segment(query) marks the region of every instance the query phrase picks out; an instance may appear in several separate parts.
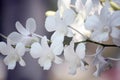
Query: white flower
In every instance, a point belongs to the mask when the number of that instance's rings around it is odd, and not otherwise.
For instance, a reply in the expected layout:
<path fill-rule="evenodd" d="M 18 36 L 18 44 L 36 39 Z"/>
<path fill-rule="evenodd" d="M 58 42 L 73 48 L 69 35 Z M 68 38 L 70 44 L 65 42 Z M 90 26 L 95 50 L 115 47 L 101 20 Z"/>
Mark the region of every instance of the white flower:
<path fill-rule="evenodd" d="M 25 48 L 24 44 L 20 43 L 16 43 L 18 44 L 14 47 L 16 48 L 14 48 L 10 45 L 3 42 L 0 42 L 0 51 L 3 55 L 7 55 L 6 56 L 4 60 L 4 62 L 8 67 L 8 69 L 14 69 L 16 65 L 16 61 L 17 63 L 18 61 L 21 66 L 25 66 L 25 63 L 23 59 L 22 60 L 22 56 L 23 56 L 25 52 Z"/>
<path fill-rule="evenodd" d="M 30 53 L 33 58 L 39 58 L 38 63 L 41 64 L 39 65 L 45 69 L 43 70 L 49 70 L 52 64 L 52 62 L 54 62 L 58 64 L 59 64 L 63 61 L 58 57 L 57 56 L 56 57 L 57 53 L 54 53 L 52 49 L 51 50 L 51 46 L 50 48 L 47 42 L 47 38 L 45 37 L 44 36 L 41 40 L 41 44 L 40 44 L 37 42 L 36 42 L 32 44 Z"/>
<path fill-rule="evenodd" d="M 63 14 L 66 9 L 70 9 L 71 0 L 58 0 L 58 3 L 57 4 L 60 16 L 61 18 Z"/>
<path fill-rule="evenodd" d="M 97 15 L 93 15 L 88 17 L 85 23 L 85 27 L 89 30 L 91 30 L 92 33 L 90 39 L 91 39 L 98 42 L 107 41 L 109 38 L 110 27 L 110 23 L 111 19 L 110 21 L 111 14 L 109 10 L 108 11 L 109 5 L 107 5 L 103 7 L 99 16 Z"/>
<path fill-rule="evenodd" d="M 45 24 L 45 28 L 48 29 L 46 30 L 50 32 L 55 31 L 53 35 L 53 36 L 58 37 L 59 35 L 63 35 L 61 37 L 62 42 L 64 40 L 64 36 L 67 36 L 72 37 L 72 35 L 68 28 L 68 27 L 74 20 L 75 16 L 75 12 L 73 10 L 69 9 L 68 9 L 64 11 L 63 16 L 61 19 L 60 15 L 58 10 L 54 16 L 48 16 L 46 19 Z"/>
<path fill-rule="evenodd" d="M 83 18 L 87 17 L 87 15 L 89 15 L 93 7 L 93 3 L 92 0 L 86 0 L 84 4 L 82 0 L 76 0 L 75 5 L 76 10 L 78 13 L 79 15 L 80 13 Z"/>
<path fill-rule="evenodd" d="M 80 14 L 78 14 L 73 24 L 71 24 L 71 28 L 72 26 L 75 30 L 72 30 L 72 31 L 74 35 L 74 37 L 73 37 L 75 42 L 78 42 L 83 41 L 90 37 L 91 32 L 89 31 L 91 30 L 87 30 L 84 25 L 84 22 L 85 18 L 84 20 Z M 77 32 L 78 30 L 80 32 Z M 75 31 L 76 29 L 77 31 Z"/>
<path fill-rule="evenodd" d="M 112 30 L 111 34 L 113 41 L 113 43 L 119 46 L 120 46 L 120 28 L 119 30 L 120 22 L 120 11 L 116 11 L 112 14 L 111 19 L 111 24 L 110 22 Z"/>
<path fill-rule="evenodd" d="M 85 4 L 80 0 L 76 0 L 75 4 L 75 8 L 77 12 L 77 14 L 73 24 L 71 24 L 71 28 L 72 27 L 81 33 L 75 32 L 77 31 L 72 30 L 74 34 L 74 38 L 75 42 L 77 42 L 85 40 L 90 36 L 90 31 L 86 29 L 84 25 L 84 21 L 86 20 L 87 16 L 89 16 L 91 11 L 93 7 L 93 4 L 91 0 L 87 0 L 85 3 Z"/>
<path fill-rule="evenodd" d="M 105 71 L 107 67 L 109 67 L 110 64 L 109 59 L 105 58 L 102 56 L 104 49 L 104 47 L 100 46 L 99 45 L 96 51 L 95 57 L 93 61 L 93 63 L 96 67 L 96 71 L 92 74 L 96 77 L 99 77 L 103 71 Z"/>
<path fill-rule="evenodd" d="M 30 18 L 26 21 L 26 28 L 23 27 L 23 25 L 19 21 L 16 22 L 16 28 L 18 30 L 18 32 L 13 32 L 8 36 L 8 39 L 7 39 L 9 41 L 9 43 L 11 43 L 11 44 L 15 45 L 16 43 L 21 42 L 24 43 L 26 46 L 30 46 L 33 42 L 35 42 L 35 41 L 40 41 L 38 39 L 36 36 L 34 36 L 34 33 L 36 29 L 36 23 L 35 20 L 33 18 Z M 18 33 L 19 32 L 19 33 Z"/>
<path fill-rule="evenodd" d="M 81 69 L 85 69 L 84 62 L 82 61 L 85 57 L 85 45 L 82 43 L 78 44 L 77 49 L 76 47 L 76 51 L 74 51 L 74 43 L 75 42 L 71 41 L 70 45 L 65 47 L 64 51 L 64 55 L 65 59 L 69 64 L 70 73 L 69 71 L 70 74 L 75 74 L 78 67 L 81 67 Z"/>
<path fill-rule="evenodd" d="M 73 11 L 74 10 L 69 9 L 65 10 L 62 16 L 62 18 L 61 18 L 58 10 L 54 16 L 48 16 L 46 19 L 45 24 L 45 28 L 48 29 L 46 30 L 50 32 L 55 31 L 52 35 L 51 37 L 52 45 L 56 47 L 53 47 L 57 49 L 55 50 L 63 49 L 63 46 L 64 36 L 72 37 L 73 36 L 72 32 L 69 28 L 68 26 L 72 23 L 75 17 L 75 12 Z M 59 43 L 60 46 L 58 46 Z"/>

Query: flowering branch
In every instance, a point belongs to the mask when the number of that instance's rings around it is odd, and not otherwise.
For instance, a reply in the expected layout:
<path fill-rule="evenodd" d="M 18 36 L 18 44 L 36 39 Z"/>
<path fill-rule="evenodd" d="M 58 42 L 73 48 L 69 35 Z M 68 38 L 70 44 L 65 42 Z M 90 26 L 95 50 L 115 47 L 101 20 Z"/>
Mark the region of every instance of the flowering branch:
<path fill-rule="evenodd" d="M 58 7 L 57 11 L 49 11 L 46 13 L 47 15 L 45 22 L 45 27 L 48 32 L 53 32 L 52 37 L 51 35 L 50 41 L 46 36 L 42 36 L 40 35 L 35 33 L 36 27 L 36 21 L 32 18 L 27 19 L 26 24 L 26 26 L 23 26 L 18 20 L 15 24 L 15 26 L 18 32 L 14 32 L 10 33 L 7 37 L 0 33 L 0 36 L 6 39 L 8 43 L 2 42 L 0 42 L 0 53 L 4 55 L 5 55 L 4 62 L 8 67 L 8 69 L 14 69 L 16 65 L 16 61 L 17 62 L 22 66 L 26 66 L 25 61 L 21 58 L 24 56 L 25 52 L 29 52 L 32 57 L 36 59 L 38 59 L 38 65 L 39 63 L 41 68 L 42 66 L 44 70 L 49 70 L 51 67 L 53 62 L 54 63 L 59 64 L 63 62 L 64 59 L 68 63 L 69 67 L 69 72 L 70 74 L 74 74 L 77 72 L 77 68 L 81 68 L 79 69 L 84 70 L 88 69 L 86 67 L 87 61 L 85 60 L 86 56 L 88 57 L 92 56 L 93 58 L 93 65 L 96 66 L 96 70 L 94 74 L 92 75 L 99 76 L 108 67 L 112 62 L 113 61 L 118 61 L 119 59 L 109 57 L 105 57 L 102 55 L 105 48 L 106 47 L 115 47 L 120 48 L 120 29 L 117 27 L 120 26 L 120 7 L 117 3 L 117 2 L 105 0 L 95 0 L 97 1 L 89 0 L 85 0 L 85 2 L 81 2 L 84 0 L 75 0 L 75 4 L 72 4 L 71 0 L 58 0 Z M 96 53 L 93 55 L 86 55 L 86 43 L 88 43 L 97 44 Z M 106 44 L 102 42 L 107 41 L 108 42 L 110 35 L 113 41 L 113 44 Z M 65 55 L 63 60 L 59 55 Z M 114 8 L 111 10 L 109 9 Z"/>

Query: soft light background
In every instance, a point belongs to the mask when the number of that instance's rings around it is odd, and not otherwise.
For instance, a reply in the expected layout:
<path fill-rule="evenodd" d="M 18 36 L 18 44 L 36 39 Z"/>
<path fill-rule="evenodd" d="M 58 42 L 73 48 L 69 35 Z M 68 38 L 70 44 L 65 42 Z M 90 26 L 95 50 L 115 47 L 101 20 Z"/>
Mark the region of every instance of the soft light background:
<path fill-rule="evenodd" d="M 78 69 L 77 74 L 73 76 L 68 74 L 68 65 L 64 62 L 63 64 L 57 65 L 53 65 L 51 69 L 48 71 L 43 71 L 42 69 L 37 62 L 37 60 L 32 59 L 32 58 L 27 52 L 24 58 L 27 64 L 25 67 L 21 67 L 18 63 L 16 67 L 14 70 L 7 70 L 5 66 L 2 61 L 3 57 L 1 54 L 0 61 L 0 80 L 120 80 L 119 73 L 120 75 L 120 63 L 117 63 L 115 67 L 110 70 L 103 73 L 102 77 L 98 78 L 96 78 L 91 74 L 96 70 L 94 69 L 92 64 L 89 65 L 87 71 L 82 71 Z M 16 21 L 20 21 L 24 26 L 26 21 L 26 19 L 31 17 L 35 18 L 37 25 L 37 29 L 36 33 L 40 34 L 41 35 L 45 35 L 50 36 L 50 34 L 48 34 L 44 27 L 45 16 L 45 12 L 48 10 L 56 10 L 57 0 L 1 0 L 0 7 L 1 7 L 0 12 L 0 33 L 1 33 L 7 36 L 11 32 L 16 30 L 15 27 L 15 23 Z M 116 54 L 120 54 L 120 49 L 112 48 L 110 48 L 105 51 L 105 56 L 120 57 L 120 56 Z M 95 52 L 93 49 L 95 48 L 95 47 L 88 45 L 89 48 L 88 51 L 91 54 Z M 92 59 L 87 59 L 88 62 L 92 63 Z M 5 41 L 2 37 L 1 40 L 3 40 Z M 112 42 L 107 42 L 110 43 Z"/>

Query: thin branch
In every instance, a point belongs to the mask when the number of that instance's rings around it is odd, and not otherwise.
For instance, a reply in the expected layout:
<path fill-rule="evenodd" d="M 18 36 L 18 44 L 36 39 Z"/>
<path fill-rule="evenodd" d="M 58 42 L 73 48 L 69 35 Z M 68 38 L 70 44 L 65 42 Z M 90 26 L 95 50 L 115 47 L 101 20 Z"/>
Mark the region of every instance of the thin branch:
<path fill-rule="evenodd" d="M 115 58 L 110 57 L 106 58 L 114 61 L 120 61 L 120 58 Z"/>
<path fill-rule="evenodd" d="M 112 44 L 107 44 L 101 43 L 94 41 L 90 40 L 86 40 L 86 42 L 88 42 L 100 45 L 104 47 L 116 47 L 120 48 L 120 46 L 119 46 Z"/>
<path fill-rule="evenodd" d="M 0 36 L 5 39 L 7 39 L 7 37 L 1 33 L 0 32 Z"/>
<path fill-rule="evenodd" d="M 81 35 L 86 39 L 89 38 L 74 28 L 70 26 L 67 26 L 70 28 L 75 31 Z"/>
<path fill-rule="evenodd" d="M 31 34 L 42 39 L 42 36 L 34 33 L 35 34 Z"/>
<path fill-rule="evenodd" d="M 100 45 L 104 47 L 116 47 L 120 48 L 120 46 L 119 46 L 112 44 L 107 44 L 101 43 L 87 39 L 87 40 L 75 43 L 75 44 L 82 43 L 86 43 L 87 42 L 95 44 Z"/>

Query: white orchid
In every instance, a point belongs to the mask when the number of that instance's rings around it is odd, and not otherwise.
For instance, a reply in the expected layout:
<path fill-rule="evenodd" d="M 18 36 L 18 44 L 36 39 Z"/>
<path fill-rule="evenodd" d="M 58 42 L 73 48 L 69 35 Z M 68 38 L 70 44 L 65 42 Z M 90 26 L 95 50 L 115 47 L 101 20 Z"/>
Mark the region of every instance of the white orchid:
<path fill-rule="evenodd" d="M 43 70 L 49 70 L 52 64 L 52 62 L 54 62 L 58 64 L 59 64 L 63 61 L 58 57 L 57 58 L 58 53 L 54 53 L 51 47 L 50 48 L 47 42 L 47 38 L 45 37 L 44 36 L 41 40 L 41 44 L 40 44 L 37 42 L 36 42 L 32 44 L 30 53 L 33 58 L 39 58 L 38 63 L 41 64 L 39 65 L 45 69 Z"/>
<path fill-rule="evenodd" d="M 69 25 L 72 24 L 73 20 L 74 22 L 75 16 L 75 12 L 71 9 L 65 9 L 63 13 L 62 12 L 62 16 L 61 18 L 61 14 L 59 9 L 55 14 L 56 15 L 49 16 L 47 17 L 45 23 L 45 28 L 48 29 L 46 30 L 50 32 L 55 31 L 52 35 L 51 38 L 52 43 L 55 45 L 57 50 L 58 50 L 62 47 L 56 46 L 59 44 L 61 46 L 63 46 L 64 36 L 72 37 L 73 36 L 72 32 L 69 28 Z"/>
<path fill-rule="evenodd" d="M 38 64 L 45 70 L 49 70 L 51 67 L 53 63 L 59 64 L 63 62 L 63 61 L 60 56 L 63 54 L 66 62 L 68 63 L 69 67 L 69 73 L 74 75 L 79 67 L 82 70 L 86 70 L 86 56 L 89 57 L 92 55 L 86 55 L 86 50 L 88 46 L 86 47 L 87 42 L 88 43 L 92 43 L 90 45 L 94 44 L 98 45 L 96 52 L 93 56 L 92 54 L 93 62 L 93 66 L 97 67 L 96 68 L 96 71 L 92 74 L 97 77 L 101 75 L 102 72 L 111 67 L 111 63 L 113 63 L 113 61 L 119 61 L 120 59 L 112 58 L 114 57 L 103 56 L 103 52 L 106 47 L 115 47 L 120 48 L 120 0 L 68 0 L 58 0 L 57 4 L 57 8 L 58 7 L 56 11 L 47 11 L 46 14 L 47 16 L 45 22 L 45 27 L 48 32 L 53 32 L 52 37 L 51 35 L 50 40 L 45 36 L 43 37 L 35 33 L 36 27 L 36 23 L 34 19 L 32 18 L 27 19 L 25 27 L 18 21 L 17 21 L 15 25 L 18 32 L 13 32 L 7 37 L 0 33 L 0 36 L 6 39 L 7 39 L 7 44 L 4 42 L 0 42 L 0 52 L 4 57 L 4 62 L 8 67 L 8 69 L 14 69 L 17 63 L 18 62 L 21 66 L 25 66 L 26 65 L 24 59 L 23 61 L 23 57 L 25 53 L 25 51 L 29 52 L 32 57 L 36 59 L 38 59 Z M 113 44 L 107 44 L 103 42 L 106 41 L 110 40 L 111 38 L 113 42 Z"/>
<path fill-rule="evenodd" d="M 91 36 L 90 39 L 96 41 L 100 42 L 105 41 L 107 41 L 109 38 L 110 26 L 112 25 L 109 24 L 111 20 L 110 21 L 111 13 L 109 10 L 109 5 L 105 4 L 107 5 L 105 6 L 101 9 L 100 16 L 99 14 L 97 15 L 93 15 L 88 17 L 85 23 L 85 27 L 89 30 L 91 30 L 92 34 L 91 32 Z"/>
<path fill-rule="evenodd" d="M 87 18 L 87 19 L 85 23 L 87 29 L 92 31 L 91 38 L 89 38 L 95 41 L 101 42 L 103 41 L 107 41 L 109 39 L 109 35 L 112 30 L 111 36 L 113 37 L 113 42 L 117 43 L 116 42 L 115 39 L 119 40 L 118 36 L 120 35 L 119 33 L 119 29 L 116 28 L 119 26 L 120 26 L 120 22 L 119 24 L 120 18 L 120 11 L 109 12 L 111 11 L 109 10 L 110 6 L 109 3 L 106 2 L 106 5 L 102 8 L 99 16 L 97 15 L 93 15 Z"/>
<path fill-rule="evenodd" d="M 111 26 L 112 31 L 111 34 L 114 44 L 118 45 L 119 47 L 120 45 L 120 28 L 119 30 L 120 22 L 120 11 L 116 11 L 112 14 L 111 19 L 111 24 L 110 22 Z"/>
<path fill-rule="evenodd" d="M 104 48 L 102 46 L 98 46 L 98 48 L 96 50 L 95 59 L 94 57 L 93 64 L 96 66 L 97 70 L 92 74 L 97 77 L 100 76 L 101 72 L 103 72 L 105 69 L 105 67 L 107 63 L 105 60 L 106 59 L 102 56 L 103 50 Z"/>
<path fill-rule="evenodd" d="M 20 43 L 17 43 L 17 44 L 14 49 L 11 45 L 8 44 L 10 43 L 6 44 L 5 42 L 0 42 L 0 51 L 3 55 L 7 55 L 6 56 L 4 60 L 4 62 L 8 67 L 8 69 L 14 69 L 16 65 L 16 61 L 17 63 L 18 61 L 21 66 L 25 66 L 25 63 L 23 59 L 22 60 L 22 56 L 23 56 L 25 52 L 25 48 L 24 44 Z"/>
<path fill-rule="evenodd" d="M 39 40 L 36 36 L 34 36 L 34 33 L 36 29 L 36 23 L 35 20 L 33 18 L 30 18 L 26 21 L 26 28 L 23 27 L 23 25 L 18 21 L 16 22 L 16 28 L 18 32 L 13 32 L 8 36 L 8 41 L 10 41 L 11 44 L 15 45 L 16 43 L 21 42 L 24 43 L 26 46 L 30 46 L 34 42 Z M 18 32 L 19 32 L 19 33 Z"/>
<path fill-rule="evenodd" d="M 85 69 L 84 62 L 82 61 L 85 57 L 85 45 L 82 43 L 78 44 L 77 49 L 76 47 L 76 51 L 74 51 L 74 43 L 75 42 L 71 41 L 70 45 L 66 46 L 64 50 L 64 56 L 66 61 L 68 62 L 70 71 L 69 73 L 71 74 L 75 74 L 78 67 L 81 67 L 81 69 Z"/>
<path fill-rule="evenodd" d="M 71 0 L 58 0 L 57 7 L 58 5 L 58 9 L 57 12 L 58 10 L 61 18 L 65 10 L 70 9 Z"/>
<path fill-rule="evenodd" d="M 72 27 L 78 31 L 79 31 L 79 33 L 74 30 L 72 30 L 74 34 L 74 38 L 75 42 L 77 42 L 85 40 L 90 36 L 90 31 L 86 29 L 84 25 L 84 21 L 85 21 L 88 15 L 90 15 L 90 12 L 93 12 L 91 11 L 93 7 L 93 4 L 91 0 L 87 0 L 85 3 L 85 5 L 82 0 L 76 0 L 75 4 L 75 8 L 76 12 L 77 12 L 76 17 L 73 23 L 72 25 L 71 23 L 71 27 Z"/>
<path fill-rule="evenodd" d="M 60 35 L 62 42 L 64 40 L 64 36 L 68 36 L 71 37 L 72 36 L 71 32 L 68 28 L 69 25 L 72 24 L 73 20 L 74 22 L 75 16 L 75 12 L 71 9 L 67 9 L 69 10 L 65 10 L 61 19 L 59 12 L 59 11 L 56 12 L 54 16 L 48 16 L 46 19 L 45 24 L 45 28 L 48 29 L 46 30 L 50 32 L 55 31 L 52 37 L 53 40 L 55 35 L 56 38 Z"/>
<path fill-rule="evenodd" d="M 99 77 L 103 71 L 104 72 L 107 68 L 110 68 L 111 63 L 110 63 L 112 59 L 113 58 L 109 59 L 111 58 L 105 58 L 102 56 L 104 49 L 104 47 L 102 46 L 98 46 L 97 50 L 96 48 L 96 53 L 94 58 L 93 63 L 96 67 L 96 71 L 92 74 L 96 77 Z"/>

